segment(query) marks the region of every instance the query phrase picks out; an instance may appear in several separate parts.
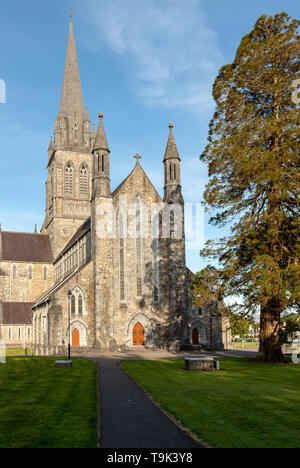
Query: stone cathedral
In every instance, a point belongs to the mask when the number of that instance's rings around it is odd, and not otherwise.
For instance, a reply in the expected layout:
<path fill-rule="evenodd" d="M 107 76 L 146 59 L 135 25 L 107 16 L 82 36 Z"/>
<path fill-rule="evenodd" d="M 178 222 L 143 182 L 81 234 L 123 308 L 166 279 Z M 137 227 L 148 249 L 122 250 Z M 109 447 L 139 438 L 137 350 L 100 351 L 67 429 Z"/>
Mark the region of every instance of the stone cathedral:
<path fill-rule="evenodd" d="M 222 303 L 216 302 L 199 307 L 194 307 L 190 287 L 192 274 L 185 265 L 184 203 L 181 191 L 180 160 L 171 123 L 162 168 L 165 180 L 163 201 L 141 166 L 139 154 L 132 171 L 113 192 L 110 182 L 110 150 L 103 126 L 103 114 L 99 115 L 98 131 L 92 127 L 88 111 L 84 104 L 72 24 L 71 20 L 59 114 L 55 122 L 54 140 L 50 140 L 48 151 L 48 176 L 46 184 L 46 213 L 41 233 L 21 233 L 0 231 L 0 339 L 9 346 L 21 346 L 34 348 L 38 354 L 64 353 L 69 343 L 78 351 L 117 350 L 146 347 L 176 349 L 192 346 L 222 348 L 227 346 L 230 334 Z M 175 215 L 180 221 L 178 236 L 178 222 L 175 229 Z M 169 235 L 163 233 L 166 223 L 169 229 Z M 152 235 L 155 227 L 158 234 Z"/>

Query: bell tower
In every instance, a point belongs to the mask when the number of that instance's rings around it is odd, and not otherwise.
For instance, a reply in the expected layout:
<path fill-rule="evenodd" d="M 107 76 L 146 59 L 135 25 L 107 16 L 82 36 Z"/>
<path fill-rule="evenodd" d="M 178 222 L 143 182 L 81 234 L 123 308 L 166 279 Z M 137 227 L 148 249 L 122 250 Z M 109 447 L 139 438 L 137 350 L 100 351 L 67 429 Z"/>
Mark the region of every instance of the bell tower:
<path fill-rule="evenodd" d="M 42 230 L 50 235 L 52 250 L 55 259 L 83 222 L 90 216 L 90 203 L 92 192 L 92 152 L 95 135 L 91 131 L 91 124 L 88 111 L 84 104 L 73 27 L 71 18 L 62 90 L 58 115 L 55 122 L 54 142 L 51 138 L 48 150 L 48 178 L 46 184 L 46 215 Z"/>

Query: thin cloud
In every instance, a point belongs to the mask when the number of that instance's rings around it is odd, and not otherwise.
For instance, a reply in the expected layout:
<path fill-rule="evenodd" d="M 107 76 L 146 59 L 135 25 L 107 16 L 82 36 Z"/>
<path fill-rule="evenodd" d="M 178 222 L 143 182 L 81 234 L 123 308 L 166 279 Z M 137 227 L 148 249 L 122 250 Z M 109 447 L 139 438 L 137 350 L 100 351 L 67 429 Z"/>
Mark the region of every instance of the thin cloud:
<path fill-rule="evenodd" d="M 88 0 L 89 8 L 85 7 L 85 11 L 92 11 L 89 21 L 92 29 L 93 41 L 92 46 L 100 48 L 107 47 L 114 53 L 124 58 L 126 70 L 132 81 L 133 88 L 137 93 L 148 105 L 179 109 L 198 112 L 210 110 L 213 104 L 211 96 L 212 84 L 220 65 L 225 61 L 218 46 L 216 33 L 209 27 L 205 13 L 201 8 L 199 0 L 166 0 L 158 2 L 154 0 L 132 0 L 128 2 L 121 0 Z"/>

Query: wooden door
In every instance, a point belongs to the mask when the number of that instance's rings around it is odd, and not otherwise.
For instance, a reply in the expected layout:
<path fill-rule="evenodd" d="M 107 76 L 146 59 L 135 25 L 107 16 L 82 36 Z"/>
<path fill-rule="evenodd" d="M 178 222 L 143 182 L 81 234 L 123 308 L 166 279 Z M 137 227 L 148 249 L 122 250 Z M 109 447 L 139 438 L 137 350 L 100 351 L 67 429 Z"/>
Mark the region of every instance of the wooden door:
<path fill-rule="evenodd" d="M 139 322 L 134 326 L 133 331 L 133 346 L 143 346 L 144 344 L 144 329 L 142 325 Z"/>
<path fill-rule="evenodd" d="M 72 334 L 72 346 L 75 347 L 79 347 L 80 345 L 80 335 L 78 329 L 74 328 L 76 329 L 73 329 Z"/>
<path fill-rule="evenodd" d="M 197 329 L 195 329 L 197 328 L 193 329 L 192 336 L 192 341 L 193 345 L 198 345 L 199 343 L 199 333 Z"/>

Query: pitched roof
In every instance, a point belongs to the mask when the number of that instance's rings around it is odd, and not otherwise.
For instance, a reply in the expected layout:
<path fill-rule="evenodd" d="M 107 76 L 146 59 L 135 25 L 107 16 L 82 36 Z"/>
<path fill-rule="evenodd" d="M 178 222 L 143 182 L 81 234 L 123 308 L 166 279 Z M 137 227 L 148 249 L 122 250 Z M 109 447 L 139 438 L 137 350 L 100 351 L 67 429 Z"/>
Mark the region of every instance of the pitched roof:
<path fill-rule="evenodd" d="M 57 257 L 54 262 L 54 263 L 58 261 L 71 247 L 91 229 L 91 218 L 88 218 L 79 228 L 74 235 L 66 245 Z"/>
<path fill-rule="evenodd" d="M 47 263 L 52 263 L 53 259 L 51 248 L 49 235 L 44 234 L 30 233 L 6 232 L 2 231 L 0 234 L 2 237 L 2 260 L 13 261 Z"/>
<path fill-rule="evenodd" d="M 149 183 L 152 187 L 154 191 L 161 201 L 161 198 L 159 194 L 152 183 L 144 170 L 141 165 L 138 159 L 135 165 L 135 166 L 128 176 L 122 181 L 120 185 L 116 188 L 112 194 L 112 197 L 115 197 L 124 186 L 129 179 L 133 176 L 135 172 L 139 170 L 142 171 L 143 174 Z"/>
<path fill-rule="evenodd" d="M 32 324 L 33 311 L 32 310 L 33 303 L 16 303 L 13 302 L 9 303 L 2 303 L 2 325 L 28 324 Z"/>

